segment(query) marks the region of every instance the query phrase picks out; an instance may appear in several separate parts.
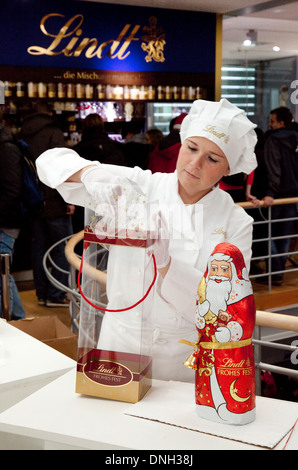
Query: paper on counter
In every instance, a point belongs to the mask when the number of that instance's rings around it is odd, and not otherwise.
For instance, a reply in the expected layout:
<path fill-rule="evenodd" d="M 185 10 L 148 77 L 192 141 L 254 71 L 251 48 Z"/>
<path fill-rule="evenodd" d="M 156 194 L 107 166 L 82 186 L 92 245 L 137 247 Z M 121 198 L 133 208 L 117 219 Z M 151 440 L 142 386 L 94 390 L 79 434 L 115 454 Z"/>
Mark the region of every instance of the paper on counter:
<path fill-rule="evenodd" d="M 288 434 L 294 425 L 298 415 L 298 408 L 296 403 L 288 402 L 256 396 L 256 421 L 242 426 L 227 425 L 206 420 L 201 418 L 197 415 L 194 394 L 194 386 L 188 383 L 176 382 L 169 382 L 161 382 L 151 388 L 145 397 L 139 402 L 130 407 L 125 414 L 187 429 L 249 444 L 272 449 Z"/>

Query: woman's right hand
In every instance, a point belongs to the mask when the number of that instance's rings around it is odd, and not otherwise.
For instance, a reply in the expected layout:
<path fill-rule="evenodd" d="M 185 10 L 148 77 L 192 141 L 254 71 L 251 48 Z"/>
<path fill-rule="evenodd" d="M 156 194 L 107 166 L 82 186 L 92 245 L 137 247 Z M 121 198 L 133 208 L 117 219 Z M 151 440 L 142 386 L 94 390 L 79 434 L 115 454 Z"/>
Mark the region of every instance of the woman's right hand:
<path fill-rule="evenodd" d="M 120 177 L 112 175 L 99 166 L 92 166 L 88 167 L 85 167 L 80 177 L 81 181 L 92 198 L 93 202 L 96 206 L 96 213 L 105 213 L 107 206 L 114 208 L 117 206 L 119 197 L 122 193 L 122 186 Z"/>

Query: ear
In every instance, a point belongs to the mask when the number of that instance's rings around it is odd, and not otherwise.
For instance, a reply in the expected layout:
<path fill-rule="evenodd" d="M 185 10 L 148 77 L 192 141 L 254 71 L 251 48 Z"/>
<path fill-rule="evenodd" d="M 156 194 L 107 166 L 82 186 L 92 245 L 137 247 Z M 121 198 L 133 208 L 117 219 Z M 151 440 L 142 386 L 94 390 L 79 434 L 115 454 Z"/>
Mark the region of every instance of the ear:
<path fill-rule="evenodd" d="M 228 168 L 224 175 L 222 176 L 228 176 L 230 173 L 230 169 L 228 166 Z"/>

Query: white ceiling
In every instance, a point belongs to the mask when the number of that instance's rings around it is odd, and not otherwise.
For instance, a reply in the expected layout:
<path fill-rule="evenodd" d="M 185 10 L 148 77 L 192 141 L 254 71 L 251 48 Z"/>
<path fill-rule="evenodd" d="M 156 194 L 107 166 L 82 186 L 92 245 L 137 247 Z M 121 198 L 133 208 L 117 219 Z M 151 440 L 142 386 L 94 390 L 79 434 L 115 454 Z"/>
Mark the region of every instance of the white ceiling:
<path fill-rule="evenodd" d="M 298 1 L 278 0 L 265 1 L 249 0 L 207 0 L 96 0 L 85 0 L 99 2 L 140 6 L 147 6 L 157 8 L 166 8 L 219 13 L 224 15 L 223 26 L 223 59 L 228 61 L 265 60 L 284 57 L 298 56 Z M 257 45 L 253 47 L 243 47 L 242 43 L 249 29 L 256 30 L 258 37 Z M 275 53 L 272 49 L 276 45 L 280 46 L 280 51 Z"/>

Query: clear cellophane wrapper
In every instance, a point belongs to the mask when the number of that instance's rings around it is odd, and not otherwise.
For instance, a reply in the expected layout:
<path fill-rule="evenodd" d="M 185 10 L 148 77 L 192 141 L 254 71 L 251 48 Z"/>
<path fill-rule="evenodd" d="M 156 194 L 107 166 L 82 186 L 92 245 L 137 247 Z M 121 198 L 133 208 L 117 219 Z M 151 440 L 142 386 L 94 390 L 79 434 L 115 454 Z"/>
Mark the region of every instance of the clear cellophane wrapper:
<path fill-rule="evenodd" d="M 85 222 L 82 270 L 80 285 L 82 297 L 80 309 L 78 348 L 77 383 L 76 392 L 129 402 L 136 402 L 143 396 L 151 385 L 152 353 L 152 331 L 151 312 L 154 280 L 156 276 L 156 271 L 150 250 L 153 240 L 147 227 L 147 203 L 144 196 L 125 184 L 125 202 L 121 201 L 117 206 L 102 213 L 98 210 L 85 210 Z M 136 197 L 140 198 L 141 207 L 136 203 L 133 210 L 132 205 Z M 129 190 L 131 194 L 127 197 Z"/>

